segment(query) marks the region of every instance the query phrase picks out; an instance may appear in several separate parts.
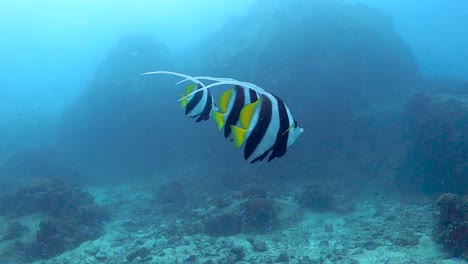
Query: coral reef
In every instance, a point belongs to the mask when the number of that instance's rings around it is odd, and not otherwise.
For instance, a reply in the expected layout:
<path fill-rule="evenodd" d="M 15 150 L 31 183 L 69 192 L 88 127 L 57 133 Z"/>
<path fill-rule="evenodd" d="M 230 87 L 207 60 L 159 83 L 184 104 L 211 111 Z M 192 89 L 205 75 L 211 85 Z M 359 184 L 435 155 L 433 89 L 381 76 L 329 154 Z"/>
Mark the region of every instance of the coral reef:
<path fill-rule="evenodd" d="M 449 193 L 445 193 L 440 196 L 437 202 L 437 209 L 438 211 L 437 222 L 434 228 L 434 235 L 436 241 L 444 246 L 448 253 L 456 257 L 468 258 L 468 195 L 462 198 L 455 194 Z"/>
<path fill-rule="evenodd" d="M 10 240 L 15 239 L 19 237 L 25 232 L 29 232 L 31 230 L 26 226 L 25 226 L 18 221 L 14 221 L 10 223 L 6 232 L 2 239 L 3 240 Z"/>
<path fill-rule="evenodd" d="M 327 211 L 332 211 L 336 209 L 337 205 L 335 198 L 332 194 L 321 189 L 317 186 L 310 185 L 306 189 L 302 191 L 298 197 L 298 201 L 300 205 L 304 208 L 314 211 L 322 212 Z"/>
<path fill-rule="evenodd" d="M 269 199 L 263 198 L 255 198 L 246 201 L 240 205 L 240 213 L 245 223 L 244 230 L 264 231 L 270 231 L 275 223 L 277 211 L 274 201 Z"/>
<path fill-rule="evenodd" d="M 220 214 L 212 215 L 205 221 L 204 226 L 204 232 L 209 235 L 214 237 L 229 236 L 237 234 L 242 231 L 242 223 L 241 218 L 232 214 L 222 213 Z"/>
<path fill-rule="evenodd" d="M 88 192 L 84 191 L 79 188 L 67 185 L 62 179 L 56 178 L 34 178 L 26 183 L 12 194 L 1 198 L 9 201 L 9 207 L 4 208 L 11 218 L 33 213 L 41 213 L 47 215 L 47 219 L 40 221 L 39 228 L 33 241 L 16 241 L 15 243 L 24 258 L 49 258 L 59 254 L 65 251 L 79 246 L 82 242 L 95 239 L 101 236 L 103 231 L 103 227 L 110 217 L 109 209 L 94 203 L 94 199 Z M 11 239 L 19 236 L 25 229 L 21 224 L 12 224 L 5 237 Z"/>
<path fill-rule="evenodd" d="M 252 185 L 242 191 L 242 197 L 251 199 L 254 198 L 266 198 L 268 194 L 267 190 L 263 187 L 260 186 Z"/>
<path fill-rule="evenodd" d="M 187 201 L 187 196 L 184 191 L 182 185 L 177 181 L 174 181 L 161 185 L 155 195 L 155 202 L 163 206 L 165 212 L 175 212 L 179 210 L 184 207 Z"/>
<path fill-rule="evenodd" d="M 50 214 L 52 216 L 58 216 L 64 214 L 74 213 L 80 206 L 91 204 L 94 202 L 94 198 L 88 193 L 78 188 L 69 187 L 61 178 L 33 178 L 17 189 L 15 193 L 4 196 L 0 200 L 9 201 L 4 204 L 6 205 L 4 213 L 10 213 L 16 216 L 37 212 L 42 212 Z"/>
<path fill-rule="evenodd" d="M 126 259 L 130 262 L 132 262 L 134 259 L 139 258 L 143 260 L 144 259 L 149 255 L 150 255 L 150 251 L 148 248 L 144 247 L 141 248 L 136 250 L 127 255 Z"/>

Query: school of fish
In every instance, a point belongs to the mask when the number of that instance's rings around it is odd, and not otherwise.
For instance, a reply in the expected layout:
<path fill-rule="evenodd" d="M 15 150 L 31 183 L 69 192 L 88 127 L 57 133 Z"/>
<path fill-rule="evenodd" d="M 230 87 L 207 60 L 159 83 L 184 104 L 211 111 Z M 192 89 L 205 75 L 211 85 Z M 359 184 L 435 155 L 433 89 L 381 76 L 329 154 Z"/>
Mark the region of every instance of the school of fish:
<path fill-rule="evenodd" d="M 287 150 L 300 136 L 305 130 L 299 127 L 285 103 L 277 96 L 251 83 L 228 78 L 218 78 L 206 76 L 195 77 L 173 71 L 155 71 L 146 73 L 142 75 L 157 74 L 168 74 L 185 78 L 177 84 L 189 81 L 191 82 L 186 88 L 185 93 L 181 94 L 180 105 L 185 108 L 185 115 L 191 118 L 196 118 L 196 122 L 213 118 L 219 130 L 223 130 L 225 138 L 233 142 L 236 148 L 244 147 L 244 157 L 246 161 L 251 163 L 260 162 L 266 159 L 268 162 L 285 154 Z M 216 105 L 210 89 L 217 87 L 225 87 L 230 86 L 229 90 L 223 91 Z M 206 81 L 212 82 L 208 85 L 204 85 Z"/>

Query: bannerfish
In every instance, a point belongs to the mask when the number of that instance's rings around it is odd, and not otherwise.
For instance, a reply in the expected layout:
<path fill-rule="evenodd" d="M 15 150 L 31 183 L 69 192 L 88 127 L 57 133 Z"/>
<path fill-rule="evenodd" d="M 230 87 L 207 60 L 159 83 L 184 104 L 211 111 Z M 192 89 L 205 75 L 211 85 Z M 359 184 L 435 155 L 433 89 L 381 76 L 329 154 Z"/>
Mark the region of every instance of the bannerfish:
<path fill-rule="evenodd" d="M 224 128 L 224 134 L 225 138 L 230 140 L 233 139 L 231 131 L 231 126 L 237 124 L 239 120 L 240 113 L 243 107 L 248 104 L 252 103 L 258 100 L 259 94 L 254 90 L 250 88 L 244 88 L 236 84 L 234 87 L 224 92 L 220 97 L 218 103 L 218 110 L 213 110 L 212 115 L 213 119 L 217 125 L 219 131 Z"/>
<path fill-rule="evenodd" d="M 293 117 L 290 110 L 282 100 L 277 96 L 267 92 L 255 85 L 250 83 L 234 80 L 221 80 L 199 89 L 201 90 L 223 85 L 236 85 L 256 91 L 259 96 L 258 100 L 243 106 L 239 114 L 239 119 L 237 123 L 230 125 L 231 131 L 236 148 L 241 148 L 244 144 L 244 159 L 251 163 L 262 161 L 268 157 L 268 162 L 275 158 L 283 156 L 286 152 L 288 147 L 292 145 L 300 136 L 304 132 L 303 128 L 298 127 L 297 121 Z M 220 102 L 220 111 L 224 111 L 221 106 L 224 103 Z"/>
<path fill-rule="evenodd" d="M 192 118 L 197 118 L 195 122 L 199 122 L 203 120 L 208 120 L 213 109 L 214 105 L 214 100 L 210 90 L 208 89 L 198 90 L 206 86 L 199 80 L 187 75 L 180 73 L 168 71 L 156 71 L 144 73 L 143 75 L 154 74 L 167 74 L 182 77 L 193 82 L 186 87 L 185 93 L 181 95 L 180 103 L 181 107 L 185 108 L 185 115 Z"/>
<path fill-rule="evenodd" d="M 192 118 L 197 118 L 195 122 L 199 122 L 203 120 L 208 120 L 210 116 L 211 112 L 213 108 L 213 97 L 209 89 L 203 90 L 199 89 L 203 87 L 201 85 L 192 83 L 194 84 L 189 84 L 186 88 L 185 94 L 181 94 L 181 98 L 180 103 L 181 107 L 185 107 L 185 115 Z M 191 93 L 196 90 L 201 90 L 192 94 Z"/>
<path fill-rule="evenodd" d="M 236 85 L 232 88 L 226 91 L 220 96 L 219 103 L 217 104 L 218 108 L 212 108 L 212 115 L 213 119 L 217 125 L 219 130 L 224 129 L 224 135 L 227 140 L 234 140 L 231 131 L 231 125 L 235 125 L 238 122 L 241 109 L 247 104 L 255 102 L 260 97 L 257 91 L 262 89 L 250 83 L 242 82 L 247 85 L 255 88 L 245 88 L 239 85 Z M 230 78 L 222 78 L 205 76 L 191 77 L 196 80 L 206 80 L 218 82 L 223 81 L 238 81 Z M 191 80 L 187 78 L 177 83 L 178 84 Z"/>
<path fill-rule="evenodd" d="M 192 77 L 181 73 L 162 71 L 144 73 L 146 74 L 156 74 L 163 73 L 175 75 L 186 78 L 179 83 L 191 80 L 194 84 L 188 86 L 180 101 L 182 106 L 186 107 L 194 100 L 196 94 L 201 94 L 203 99 L 206 91 L 207 98 L 212 96 L 209 88 L 231 85 L 235 86 L 221 95 L 218 110 L 212 103 L 209 109 L 212 113 L 213 118 L 217 124 L 219 129 L 225 128 L 224 132 L 226 137 L 231 137 L 236 148 L 240 148 L 244 145 L 244 156 L 245 160 L 251 163 L 260 162 L 267 158 L 268 162 L 276 158 L 282 157 L 286 152 L 288 147 L 292 145 L 303 133 L 305 129 L 299 127 L 297 122 L 293 117 L 290 110 L 282 100 L 277 96 L 268 92 L 254 84 L 229 78 L 219 78 L 206 76 Z M 186 109 L 186 115 L 193 115 L 196 111 L 200 120 L 204 120 L 210 118 L 206 116 L 205 107 L 201 111 L 201 98 L 200 101 L 193 101 L 195 106 L 200 106 L 197 110 L 192 113 Z M 236 99 L 242 97 L 242 93 L 244 96 L 244 103 L 236 105 Z M 208 80 L 214 82 L 208 85 L 205 85 L 199 80 Z M 238 118 L 230 117 L 231 113 L 234 113 L 239 111 Z"/>

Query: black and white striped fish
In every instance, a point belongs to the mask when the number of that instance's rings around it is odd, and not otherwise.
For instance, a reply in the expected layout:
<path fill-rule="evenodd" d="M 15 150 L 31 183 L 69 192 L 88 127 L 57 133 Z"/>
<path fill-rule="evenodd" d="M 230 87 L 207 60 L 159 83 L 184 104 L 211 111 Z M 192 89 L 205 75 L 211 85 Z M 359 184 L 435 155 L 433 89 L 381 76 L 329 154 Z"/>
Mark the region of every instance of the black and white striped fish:
<path fill-rule="evenodd" d="M 284 155 L 289 147 L 300 137 L 304 130 L 298 126 L 286 104 L 278 97 L 251 83 L 228 78 L 200 77 L 193 77 L 173 72 L 159 71 L 144 74 L 156 74 L 163 73 L 175 75 L 186 78 L 182 82 L 189 80 L 195 83 L 188 86 L 187 90 L 180 100 L 182 106 L 186 107 L 186 116 L 198 117 L 197 122 L 209 117 L 206 112 L 209 108 L 219 129 L 225 128 L 224 133 L 227 138 L 232 138 L 237 149 L 244 145 L 244 159 L 251 163 L 262 161 L 268 157 L 268 161 Z M 218 111 L 214 106 L 210 88 L 224 85 L 235 85 L 235 87 L 221 94 Z M 199 80 L 209 80 L 215 82 L 206 86 Z"/>
<path fill-rule="evenodd" d="M 263 160 L 268 157 L 268 161 L 283 156 L 286 152 L 288 147 L 292 145 L 303 132 L 304 130 L 298 126 L 286 104 L 278 97 L 250 83 L 233 80 L 223 80 L 201 88 L 201 90 L 223 85 L 236 85 L 244 89 L 244 96 L 246 91 L 252 90 L 256 92 L 259 99 L 251 103 L 244 105 L 240 111 L 238 120 L 236 124 L 230 124 L 231 132 L 233 136 L 235 146 L 239 148 L 244 144 L 244 157 L 248 162 L 253 163 Z M 221 97 L 219 109 L 227 111 L 227 107 L 220 105 L 226 104 Z M 216 114 L 212 115 L 215 119 Z"/>
<path fill-rule="evenodd" d="M 246 105 L 254 102 L 258 100 L 259 94 L 254 90 L 250 88 L 244 88 L 236 84 L 234 87 L 224 92 L 220 97 L 218 104 L 218 111 L 214 110 L 212 112 L 212 116 L 218 127 L 218 131 L 224 128 L 224 135 L 226 139 L 232 139 L 231 125 L 235 125 L 238 123 L 241 110 Z"/>
<path fill-rule="evenodd" d="M 213 106 L 213 97 L 209 89 L 203 90 L 199 89 L 203 87 L 199 84 L 189 84 L 186 89 L 186 93 L 181 95 L 181 102 L 180 100 L 181 107 L 185 107 L 185 115 L 192 118 L 197 118 L 195 122 L 199 122 L 203 120 L 208 120 L 210 116 Z M 192 94 L 190 94 L 196 90 L 200 90 Z"/>
<path fill-rule="evenodd" d="M 283 156 L 286 152 L 288 147 L 292 145 L 303 132 L 303 129 L 298 127 L 296 122 L 293 118 L 289 109 L 283 101 L 278 97 L 272 94 L 263 94 L 256 102 L 246 105 L 241 111 L 238 126 L 231 126 L 234 138 L 234 144 L 238 149 L 245 143 L 244 152 L 244 158 L 251 163 L 263 160 L 268 157 L 268 162 L 275 158 Z"/>

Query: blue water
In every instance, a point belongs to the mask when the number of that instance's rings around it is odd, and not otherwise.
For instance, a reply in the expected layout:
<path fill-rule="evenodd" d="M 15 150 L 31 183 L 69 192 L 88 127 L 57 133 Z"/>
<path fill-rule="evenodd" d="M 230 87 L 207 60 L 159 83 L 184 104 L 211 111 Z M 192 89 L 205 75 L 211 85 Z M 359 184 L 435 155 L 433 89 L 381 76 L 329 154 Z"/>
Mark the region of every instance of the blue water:
<path fill-rule="evenodd" d="M 3 194 L 19 193 L 29 180 L 60 177 L 68 184 L 82 188 L 112 184 L 163 182 L 170 180 L 192 179 L 190 175 L 207 173 L 207 185 L 231 192 L 240 192 L 249 184 L 271 186 L 295 183 L 302 187 L 319 183 L 333 189 L 333 181 L 358 191 L 428 195 L 434 205 L 439 194 L 448 192 L 463 196 L 468 188 L 468 33 L 468 3 L 463 0 L 413 0 L 322 0 L 244 0 L 100 1 L 6 0 L 0 2 L 0 189 Z M 282 158 L 253 165 L 245 162 L 242 149 L 238 150 L 225 140 L 212 121 L 198 123 L 186 117 L 177 102 L 186 85 L 174 86 L 181 78 L 163 75 L 141 76 L 142 72 L 168 70 L 196 76 L 211 76 L 232 78 L 256 84 L 282 99 L 305 132 Z M 9 221 L 18 217 L 9 206 L 0 217 Z M 447 252 L 458 258 L 463 258 L 463 250 L 450 248 Z M 227 87 L 212 88 L 215 102 Z M 285 191 L 281 194 L 293 199 L 301 189 Z"/>

